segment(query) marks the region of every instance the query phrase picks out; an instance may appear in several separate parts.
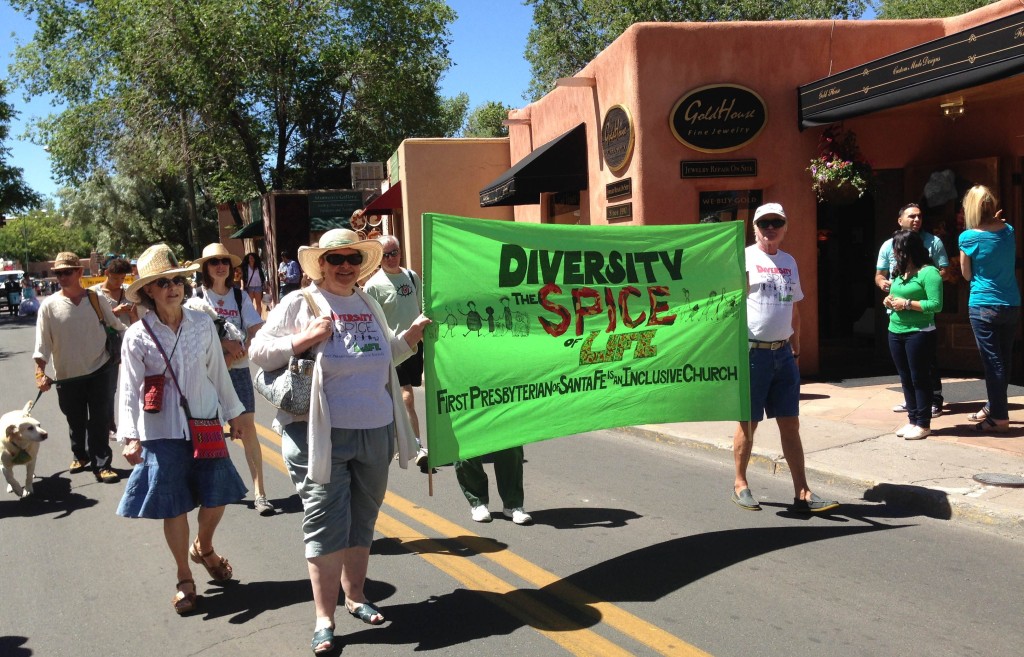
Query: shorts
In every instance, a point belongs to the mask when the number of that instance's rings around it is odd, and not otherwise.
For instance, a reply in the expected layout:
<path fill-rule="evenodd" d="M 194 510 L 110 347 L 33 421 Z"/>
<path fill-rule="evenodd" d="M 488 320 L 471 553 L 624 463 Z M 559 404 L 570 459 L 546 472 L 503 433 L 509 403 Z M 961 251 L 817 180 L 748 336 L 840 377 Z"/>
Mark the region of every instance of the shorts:
<path fill-rule="evenodd" d="M 249 294 L 261 296 L 263 293 L 263 286 L 252 286 L 245 288 Z"/>
<path fill-rule="evenodd" d="M 316 484 L 307 477 L 308 465 L 307 422 L 295 422 L 285 426 L 282 435 L 282 455 L 303 505 L 304 516 L 302 525 L 306 559 L 321 556 L 349 547 L 371 547 L 376 520 L 386 492 L 390 464 L 395 454 L 394 423 L 384 427 L 360 430 L 335 428 L 331 430 L 332 452 L 331 482 L 327 484 Z"/>
<path fill-rule="evenodd" d="M 142 441 L 142 462 L 133 468 L 116 513 L 120 516 L 133 518 L 164 519 L 177 517 L 199 506 L 213 509 L 245 498 L 247 491 L 230 458 L 206 459 L 194 459 L 191 441 L 183 439 L 157 439 Z"/>
<path fill-rule="evenodd" d="M 407 359 L 396 366 L 399 383 L 402 386 L 420 387 L 422 384 L 422 376 L 424 364 L 422 352 L 423 350 L 423 345 L 421 341 L 417 346 L 417 350 Z"/>
<path fill-rule="evenodd" d="M 229 375 L 233 385 L 236 394 L 244 407 L 244 412 L 249 413 L 255 413 L 255 405 L 254 390 L 250 371 L 248 367 L 245 368 L 229 368 Z"/>
<path fill-rule="evenodd" d="M 765 416 L 769 418 L 782 417 L 797 417 L 799 413 L 800 373 L 793 355 L 791 345 L 787 344 L 776 350 L 754 348 L 749 350 L 750 372 L 751 421 L 760 422 Z"/>

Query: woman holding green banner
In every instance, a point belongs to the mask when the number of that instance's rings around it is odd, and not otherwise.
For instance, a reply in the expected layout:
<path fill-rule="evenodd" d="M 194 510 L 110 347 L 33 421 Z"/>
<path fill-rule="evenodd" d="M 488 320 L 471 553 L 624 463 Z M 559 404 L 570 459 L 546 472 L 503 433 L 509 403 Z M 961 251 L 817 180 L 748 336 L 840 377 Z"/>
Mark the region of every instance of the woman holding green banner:
<path fill-rule="evenodd" d="M 430 320 L 421 315 L 399 336 L 390 330 L 380 305 L 355 285 L 373 272 L 381 262 L 383 248 L 377 240 L 361 240 L 353 230 L 336 229 L 325 232 L 314 247 L 299 247 L 298 260 L 303 272 L 314 282 L 300 293 L 289 294 L 275 307 L 251 344 L 250 358 L 267 371 L 286 367 L 291 356 L 309 353 L 315 357 L 309 414 L 297 417 L 280 410 L 274 424 L 281 427 L 283 457 L 304 506 L 303 527 L 305 550 L 316 610 L 316 621 L 311 647 L 317 655 L 335 650 L 334 617 L 341 587 L 349 613 L 371 626 L 386 622 L 382 611 L 365 598 L 364 587 L 375 524 L 387 488 L 388 468 L 397 451 L 402 469 L 416 453 L 416 447 L 394 366 L 412 354 Z"/>

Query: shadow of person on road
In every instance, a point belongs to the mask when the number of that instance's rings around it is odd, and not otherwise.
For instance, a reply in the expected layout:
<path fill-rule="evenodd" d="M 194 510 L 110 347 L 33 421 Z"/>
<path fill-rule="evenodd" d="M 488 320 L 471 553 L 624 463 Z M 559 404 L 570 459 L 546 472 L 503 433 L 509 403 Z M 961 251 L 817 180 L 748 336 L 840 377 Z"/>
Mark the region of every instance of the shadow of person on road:
<path fill-rule="evenodd" d="M 371 547 L 371 555 L 399 556 L 408 555 L 435 554 L 446 554 L 467 557 L 477 554 L 496 553 L 508 549 L 508 545 L 492 538 L 481 536 L 461 536 L 450 538 L 432 538 L 428 539 L 403 541 L 396 538 L 375 539 Z"/>
<path fill-rule="evenodd" d="M 208 620 L 229 616 L 228 623 L 241 624 L 253 620 L 264 612 L 280 609 L 296 604 L 308 604 L 312 598 L 312 593 L 309 580 L 240 582 L 233 580 L 226 585 L 200 584 L 197 577 L 197 589 L 199 593 L 198 614 Z"/>
<path fill-rule="evenodd" d="M 580 529 L 596 527 L 613 528 L 625 527 L 629 521 L 643 518 L 631 510 L 608 508 L 570 508 L 555 508 L 531 511 L 531 515 L 535 524 L 548 525 L 557 529 Z"/>
<path fill-rule="evenodd" d="M 34 481 L 34 494 L 20 500 L 6 492 L 6 482 L 3 482 L 3 489 L 0 494 L 4 496 L 0 502 L 0 519 L 11 517 L 34 517 L 55 514 L 53 519 L 63 519 L 75 511 L 82 510 L 96 505 L 98 501 L 72 491 L 72 483 L 70 479 L 61 477 L 57 473 L 45 478 Z"/>
<path fill-rule="evenodd" d="M 505 635 L 525 626 L 548 632 L 572 631 L 589 628 L 601 621 L 603 615 L 593 605 L 602 602 L 651 602 L 656 601 L 716 572 L 771 552 L 814 542 L 855 536 L 877 531 L 896 529 L 903 526 L 874 523 L 865 525 L 845 525 L 734 529 L 676 538 L 632 551 L 582 570 L 539 589 L 520 588 L 503 593 L 460 589 L 416 603 L 388 606 L 382 610 L 390 623 L 382 627 L 345 634 L 345 624 L 339 620 L 335 633 L 343 644 L 416 644 L 415 650 L 435 650 L 497 635 Z M 492 604 L 480 605 L 481 599 Z"/>
<path fill-rule="evenodd" d="M 30 657 L 33 653 L 31 649 L 24 647 L 28 641 L 28 637 L 16 636 L 0 636 L 0 655 L 7 657 Z"/>
<path fill-rule="evenodd" d="M 764 502 L 760 503 L 762 507 L 779 509 L 775 515 L 783 518 L 801 520 L 819 519 L 823 521 L 846 523 L 854 520 L 870 524 L 877 524 L 877 520 L 925 517 L 947 520 L 952 517 L 952 510 L 946 492 L 913 485 L 883 483 L 866 490 L 863 494 L 863 500 L 868 503 L 853 503 L 843 502 L 840 507 L 830 512 L 817 514 L 793 511 L 791 504 Z"/>

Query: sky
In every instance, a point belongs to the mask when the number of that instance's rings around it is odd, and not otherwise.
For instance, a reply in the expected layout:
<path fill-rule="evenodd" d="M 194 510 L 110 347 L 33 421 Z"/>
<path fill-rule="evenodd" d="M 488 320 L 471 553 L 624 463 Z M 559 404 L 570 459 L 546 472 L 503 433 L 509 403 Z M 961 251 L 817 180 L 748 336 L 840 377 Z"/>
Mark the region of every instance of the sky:
<path fill-rule="evenodd" d="M 459 17 L 450 27 L 452 42 L 449 48 L 449 54 L 454 64 L 442 79 L 441 90 L 443 96 L 453 96 L 465 91 L 470 97 L 470 110 L 487 101 L 497 101 L 513 107 L 522 107 L 527 103 L 522 97 L 530 82 L 529 66 L 523 55 L 532 19 L 532 9 L 523 5 L 521 0 L 447 0 Z M 31 188 L 46 196 L 52 196 L 58 188 L 51 177 L 48 154 L 41 147 L 20 138 L 28 121 L 52 113 L 48 98 L 36 98 L 27 103 L 20 89 L 10 90 L 7 100 L 20 115 L 11 123 L 11 138 L 8 143 L 11 153 L 8 163 L 23 169 L 24 178 Z M 34 32 L 34 24 L 12 9 L 8 3 L 0 2 L 0 72 L 5 77 L 15 45 L 29 42 Z"/>

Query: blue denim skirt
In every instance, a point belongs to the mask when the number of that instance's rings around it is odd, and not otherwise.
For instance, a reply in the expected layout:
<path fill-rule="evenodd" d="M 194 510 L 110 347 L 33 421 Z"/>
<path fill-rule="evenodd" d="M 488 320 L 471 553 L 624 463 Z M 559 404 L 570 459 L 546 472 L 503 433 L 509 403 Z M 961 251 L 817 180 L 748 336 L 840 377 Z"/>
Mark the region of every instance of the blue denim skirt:
<path fill-rule="evenodd" d="M 250 372 L 248 368 L 230 368 L 228 371 L 233 387 L 243 406 L 246 413 L 253 413 L 255 410 L 254 388 Z"/>
<path fill-rule="evenodd" d="M 183 439 L 146 440 L 142 444 L 143 461 L 134 467 L 117 510 L 117 515 L 133 518 L 164 519 L 173 518 L 201 506 L 213 508 L 237 501 L 245 497 L 247 490 L 230 458 L 210 459 L 194 459 L 191 442 Z"/>

